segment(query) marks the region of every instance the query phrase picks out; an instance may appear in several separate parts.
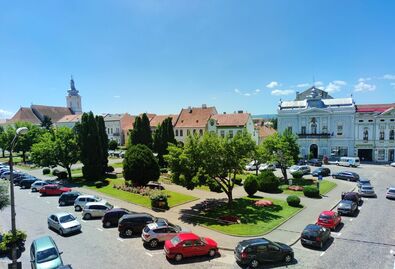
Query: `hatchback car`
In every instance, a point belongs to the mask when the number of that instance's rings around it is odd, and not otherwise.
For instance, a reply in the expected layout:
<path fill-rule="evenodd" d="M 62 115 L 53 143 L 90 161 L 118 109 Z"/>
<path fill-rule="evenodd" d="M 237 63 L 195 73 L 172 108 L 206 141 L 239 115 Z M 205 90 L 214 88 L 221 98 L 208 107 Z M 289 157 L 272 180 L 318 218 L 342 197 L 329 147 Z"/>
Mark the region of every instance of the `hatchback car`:
<path fill-rule="evenodd" d="M 214 257 L 218 252 L 218 245 L 213 239 L 209 238 L 200 237 L 193 233 L 180 233 L 172 238 L 171 240 L 165 240 L 164 250 L 165 254 L 168 259 L 173 259 L 178 262 L 187 257 L 200 256 L 207 255 L 210 257 Z"/>
<path fill-rule="evenodd" d="M 118 228 L 119 234 L 122 237 L 131 237 L 135 234 L 141 235 L 143 229 L 147 224 L 152 223 L 158 221 L 158 219 L 151 215 L 147 213 L 142 213 L 140 214 L 126 214 L 122 216 L 119 220 Z"/>
<path fill-rule="evenodd" d="M 106 203 L 106 201 L 99 197 L 94 195 L 80 195 L 75 199 L 74 204 L 75 211 L 81 211 L 83 207 L 84 207 L 86 203 L 91 202 L 101 202 Z"/>
<path fill-rule="evenodd" d="M 359 188 L 363 185 L 371 185 L 371 183 L 369 179 L 365 179 L 361 178 L 357 181 L 357 187 Z"/>
<path fill-rule="evenodd" d="M 356 214 L 358 210 L 358 206 L 356 202 L 349 200 L 341 200 L 337 208 L 337 211 L 339 215 L 354 215 Z"/>
<path fill-rule="evenodd" d="M 303 246 L 308 245 L 318 247 L 322 249 L 325 244 L 331 237 L 331 231 L 328 229 L 319 225 L 313 224 L 308 224 L 304 229 L 301 235 L 301 243 Z"/>
<path fill-rule="evenodd" d="M 72 192 L 68 192 L 62 193 L 58 200 L 58 202 L 60 206 L 73 205 L 78 196 L 82 195 L 81 194 L 80 192 L 74 191 L 70 191 Z"/>
<path fill-rule="evenodd" d="M 181 232 L 181 228 L 179 226 L 164 222 L 154 222 L 156 223 L 151 223 L 146 226 L 143 230 L 141 235 L 143 242 L 148 244 L 151 248 L 153 248 L 157 247 L 160 242 L 163 242 L 171 239 L 180 232 Z"/>
<path fill-rule="evenodd" d="M 322 161 L 318 159 L 312 159 L 308 160 L 308 165 L 313 166 L 321 167 L 322 165 Z"/>
<path fill-rule="evenodd" d="M 336 212 L 332 211 L 323 211 L 319 216 L 317 220 L 316 224 L 329 229 L 334 230 L 341 222 L 341 218 Z"/>
<path fill-rule="evenodd" d="M 361 195 L 359 196 L 366 197 L 376 197 L 376 194 L 373 187 L 370 185 L 362 185 L 362 186 L 358 188 L 358 193 Z"/>
<path fill-rule="evenodd" d="M 316 169 L 312 172 L 312 176 L 316 177 L 321 176 L 329 176 L 331 173 L 330 169 L 325 167 L 321 167 Z"/>
<path fill-rule="evenodd" d="M 62 212 L 64 213 L 58 213 L 50 215 L 47 220 L 48 226 L 48 228 L 56 230 L 61 235 L 68 234 L 81 231 L 81 226 L 80 224 L 72 214 L 66 213 Z"/>
<path fill-rule="evenodd" d="M 361 205 L 362 203 L 362 199 L 359 193 L 355 192 L 345 192 L 341 194 L 341 199 L 343 200 L 347 200 L 354 201 L 357 205 Z"/>
<path fill-rule="evenodd" d="M 34 269 L 40 269 L 57 268 L 64 265 L 61 256 L 62 252 L 59 252 L 58 248 L 55 243 L 53 239 L 49 236 L 45 236 L 34 240 L 31 245 L 30 249 L 30 253 L 31 267 Z"/>
<path fill-rule="evenodd" d="M 249 266 L 253 268 L 258 268 L 262 264 L 270 262 L 281 262 L 290 263 L 294 258 L 294 253 L 291 247 L 285 244 L 278 242 L 273 242 L 264 238 L 256 238 L 254 239 L 250 239 L 239 242 L 234 251 L 235 258 L 237 263 L 242 266 Z"/>
<path fill-rule="evenodd" d="M 299 165 L 293 165 L 295 166 L 291 166 L 289 171 L 290 171 L 291 174 L 296 172 L 300 172 L 304 175 L 306 175 L 310 173 L 310 171 L 311 171 L 309 166 L 305 165 L 297 166 Z"/>
<path fill-rule="evenodd" d="M 271 171 L 275 171 L 276 169 L 276 168 L 275 164 L 267 163 L 263 164 L 259 165 L 259 166 L 258 170 L 261 171 L 267 171 L 265 170 Z"/>
<path fill-rule="evenodd" d="M 63 193 L 72 191 L 72 189 L 70 188 L 64 187 L 57 184 L 48 184 L 50 185 L 43 186 L 39 191 L 43 196 L 46 195 L 60 195 Z"/>
<path fill-rule="evenodd" d="M 84 219 L 88 220 L 89 219 L 103 217 L 106 212 L 107 211 L 113 208 L 113 205 L 110 204 L 106 202 L 107 203 L 99 202 L 89 202 L 88 204 L 87 202 L 83 208 L 82 213 L 83 220 Z"/>
<path fill-rule="evenodd" d="M 105 213 L 102 219 L 102 221 L 103 227 L 107 228 L 111 227 L 118 226 L 119 219 L 120 219 L 123 215 L 136 213 L 137 212 L 132 212 L 126 209 L 122 208 L 115 208 L 111 209 L 106 212 Z"/>
<path fill-rule="evenodd" d="M 335 179 L 341 179 L 349 181 L 358 181 L 359 179 L 359 175 L 357 173 L 346 171 L 341 172 L 332 174 L 332 177 Z"/>
<path fill-rule="evenodd" d="M 389 189 L 388 187 L 386 194 L 386 198 L 391 199 L 395 199 L 395 187 L 390 187 Z"/>
<path fill-rule="evenodd" d="M 49 183 L 45 181 L 42 181 L 38 180 L 34 182 L 31 186 L 31 190 L 32 192 L 36 192 L 40 190 L 43 186 L 49 185 Z"/>

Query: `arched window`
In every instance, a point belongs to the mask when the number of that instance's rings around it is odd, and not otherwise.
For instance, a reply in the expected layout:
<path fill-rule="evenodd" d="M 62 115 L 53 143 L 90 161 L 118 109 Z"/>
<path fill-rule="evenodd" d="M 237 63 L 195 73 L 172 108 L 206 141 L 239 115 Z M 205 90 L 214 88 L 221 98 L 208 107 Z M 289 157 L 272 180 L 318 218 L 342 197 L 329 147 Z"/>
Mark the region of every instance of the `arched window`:
<path fill-rule="evenodd" d="M 389 135 L 389 140 L 394 140 L 395 138 L 395 131 L 394 130 L 390 130 Z"/>
<path fill-rule="evenodd" d="M 364 141 L 368 141 L 368 130 L 365 130 L 363 134 L 363 139 Z"/>

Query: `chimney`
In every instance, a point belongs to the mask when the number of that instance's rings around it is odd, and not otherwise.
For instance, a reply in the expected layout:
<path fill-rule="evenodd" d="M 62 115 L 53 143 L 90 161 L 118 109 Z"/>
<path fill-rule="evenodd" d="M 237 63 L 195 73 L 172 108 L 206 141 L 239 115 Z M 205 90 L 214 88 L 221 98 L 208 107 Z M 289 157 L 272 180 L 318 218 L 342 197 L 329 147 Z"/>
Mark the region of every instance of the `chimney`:
<path fill-rule="evenodd" d="M 243 110 L 238 110 L 238 114 L 242 114 L 243 112 Z"/>
<path fill-rule="evenodd" d="M 192 109 L 190 105 L 188 108 L 189 113 L 192 113 Z"/>
<path fill-rule="evenodd" d="M 202 108 L 205 109 L 207 108 L 207 105 L 206 104 L 202 104 Z"/>
<path fill-rule="evenodd" d="M 223 114 L 226 114 L 226 112 L 223 112 Z"/>

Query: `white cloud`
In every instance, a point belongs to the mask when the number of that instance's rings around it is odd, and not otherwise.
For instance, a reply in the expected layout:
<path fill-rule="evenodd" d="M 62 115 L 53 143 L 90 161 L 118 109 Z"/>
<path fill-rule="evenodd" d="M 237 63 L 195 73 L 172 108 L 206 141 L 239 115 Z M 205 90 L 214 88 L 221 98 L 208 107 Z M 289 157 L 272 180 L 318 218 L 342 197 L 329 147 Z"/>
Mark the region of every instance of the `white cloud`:
<path fill-rule="evenodd" d="M 324 85 L 325 84 L 321 81 L 317 81 L 313 84 L 318 87 L 319 87 Z"/>
<path fill-rule="evenodd" d="M 292 90 L 283 90 L 275 89 L 277 90 L 272 90 L 271 93 L 271 95 L 278 96 L 285 95 L 289 95 L 295 92 Z"/>
<path fill-rule="evenodd" d="M 256 89 L 255 92 L 256 93 L 258 93 L 262 91 L 260 89 Z"/>
<path fill-rule="evenodd" d="M 299 83 L 301 84 L 297 84 L 296 87 L 299 88 L 305 88 L 311 85 L 308 83 Z"/>
<path fill-rule="evenodd" d="M 266 87 L 271 89 L 277 87 L 281 85 L 277 82 L 275 81 L 273 81 L 271 82 L 270 83 L 266 85 Z"/>
<path fill-rule="evenodd" d="M 242 95 L 249 97 L 247 96 L 251 96 L 251 94 L 249 93 L 245 93 Z"/>
<path fill-rule="evenodd" d="M 325 91 L 329 92 L 327 93 L 332 93 L 341 91 L 342 86 L 345 86 L 347 83 L 345 81 L 339 80 L 335 80 L 331 82 L 326 86 Z"/>
<path fill-rule="evenodd" d="M 395 75 L 391 74 L 386 74 L 381 78 L 384 79 L 391 80 L 395 80 Z"/>
<path fill-rule="evenodd" d="M 240 90 L 236 88 L 237 89 L 234 89 L 235 94 L 236 93 L 240 93 Z"/>
<path fill-rule="evenodd" d="M 246 91 L 242 91 L 236 88 L 235 90 L 234 88 L 234 91 L 235 93 L 240 95 L 243 96 L 248 97 L 250 96 L 259 94 L 261 91 L 261 89 L 250 90 Z"/>
<path fill-rule="evenodd" d="M 389 84 L 392 86 L 395 87 L 395 82 L 393 82 Z"/>
<path fill-rule="evenodd" d="M 357 83 L 354 87 L 354 91 L 357 92 L 368 92 L 375 91 L 376 87 L 377 86 L 373 84 L 369 84 L 361 81 L 362 82 Z"/>
<path fill-rule="evenodd" d="M 367 78 L 360 78 L 359 77 L 358 82 L 364 82 L 369 81 L 373 78 L 369 77 L 365 77 Z"/>
<path fill-rule="evenodd" d="M 115 95 L 112 97 L 116 98 L 120 98 L 122 96 L 118 95 Z"/>
<path fill-rule="evenodd" d="M 333 81 L 333 83 L 339 85 L 343 86 L 347 84 L 345 81 L 340 80 L 337 80 Z"/>
<path fill-rule="evenodd" d="M 3 109 L 0 109 L 0 118 L 7 118 L 11 117 L 14 113 Z"/>

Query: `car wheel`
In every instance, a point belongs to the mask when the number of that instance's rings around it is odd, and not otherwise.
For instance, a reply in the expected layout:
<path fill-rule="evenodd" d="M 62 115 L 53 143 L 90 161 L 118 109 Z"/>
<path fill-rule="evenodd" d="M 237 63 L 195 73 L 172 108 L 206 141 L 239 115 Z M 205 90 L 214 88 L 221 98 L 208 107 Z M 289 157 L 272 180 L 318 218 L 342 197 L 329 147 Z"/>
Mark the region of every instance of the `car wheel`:
<path fill-rule="evenodd" d="M 32 192 L 37 192 L 37 189 L 36 188 L 32 188 Z"/>
<path fill-rule="evenodd" d="M 175 261 L 179 262 L 179 260 L 180 262 L 183 258 L 182 254 L 176 254 L 175 257 Z"/>
<path fill-rule="evenodd" d="M 133 230 L 131 229 L 126 229 L 124 233 L 126 235 L 124 236 L 131 237 L 133 234 Z"/>
<path fill-rule="evenodd" d="M 150 241 L 149 244 L 151 248 L 156 248 L 158 245 L 158 240 L 154 239 Z"/>
<path fill-rule="evenodd" d="M 87 220 L 91 219 L 91 217 L 92 217 L 90 213 L 86 213 L 83 218 Z"/>
<path fill-rule="evenodd" d="M 259 266 L 259 262 L 256 260 L 254 259 L 250 262 L 250 266 L 253 268 L 257 268 Z"/>
<path fill-rule="evenodd" d="M 77 205 L 75 207 L 75 211 L 81 211 L 81 206 Z"/>
<path fill-rule="evenodd" d="M 290 263 L 292 260 L 292 256 L 288 254 L 284 257 L 284 258 L 285 263 Z"/>
<path fill-rule="evenodd" d="M 111 222 L 110 221 L 106 221 L 104 224 L 104 227 L 108 228 L 111 227 Z"/>
<path fill-rule="evenodd" d="M 59 229 L 59 233 L 62 237 L 64 235 L 64 231 L 61 229 Z"/>
<path fill-rule="evenodd" d="M 211 249 L 208 254 L 210 258 L 211 257 L 214 257 L 216 254 L 216 250 L 215 249 Z"/>
<path fill-rule="evenodd" d="M 60 203 L 60 206 L 65 206 L 67 204 L 63 201 L 60 201 L 59 205 Z"/>

